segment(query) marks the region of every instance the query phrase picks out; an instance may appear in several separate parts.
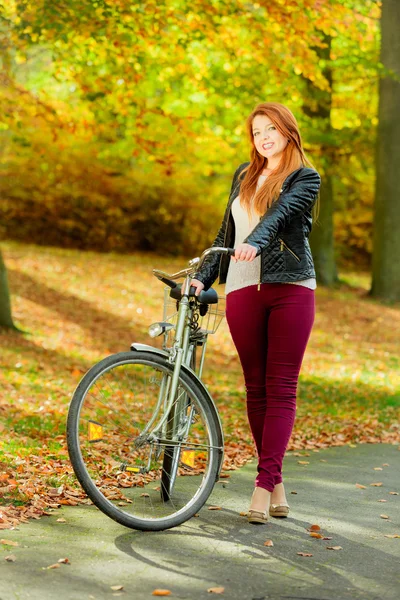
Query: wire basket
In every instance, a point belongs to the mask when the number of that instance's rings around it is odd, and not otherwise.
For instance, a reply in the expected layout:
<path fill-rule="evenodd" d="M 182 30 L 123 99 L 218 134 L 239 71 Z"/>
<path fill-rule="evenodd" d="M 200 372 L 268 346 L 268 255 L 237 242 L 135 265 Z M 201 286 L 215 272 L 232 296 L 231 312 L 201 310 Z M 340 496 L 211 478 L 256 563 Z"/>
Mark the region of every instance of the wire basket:
<path fill-rule="evenodd" d="M 209 305 L 207 312 L 204 316 L 199 315 L 198 324 L 201 330 L 205 333 L 211 334 L 215 333 L 225 315 L 225 296 L 218 296 L 218 303 Z M 169 296 L 171 289 L 170 287 L 164 287 L 164 302 L 163 321 L 167 321 L 176 325 L 178 313 L 178 302 Z"/>

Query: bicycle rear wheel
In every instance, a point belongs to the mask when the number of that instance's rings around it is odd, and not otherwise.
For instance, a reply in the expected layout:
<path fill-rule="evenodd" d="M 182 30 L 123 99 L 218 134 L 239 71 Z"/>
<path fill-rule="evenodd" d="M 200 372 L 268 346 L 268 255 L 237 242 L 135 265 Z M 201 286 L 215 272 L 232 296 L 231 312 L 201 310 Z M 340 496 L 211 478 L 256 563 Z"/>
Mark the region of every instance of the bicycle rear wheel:
<path fill-rule="evenodd" d="M 221 438 L 218 422 L 207 398 L 193 376 L 182 370 L 180 375 L 178 389 L 174 403 L 181 408 L 176 412 L 178 428 L 174 427 L 172 435 L 168 433 L 171 410 L 167 403 L 173 368 L 165 357 L 149 352 L 124 352 L 107 357 L 89 370 L 78 386 L 73 396 L 68 414 L 67 429 L 68 450 L 76 476 L 93 503 L 111 518 L 130 528 L 155 531 L 174 527 L 191 518 L 204 504 L 212 491 L 218 472 L 221 449 L 217 444 Z M 163 466 L 166 448 L 177 447 L 179 460 L 173 485 L 166 496 L 162 492 Z M 155 432 L 155 426 L 161 422 L 162 426 Z"/>

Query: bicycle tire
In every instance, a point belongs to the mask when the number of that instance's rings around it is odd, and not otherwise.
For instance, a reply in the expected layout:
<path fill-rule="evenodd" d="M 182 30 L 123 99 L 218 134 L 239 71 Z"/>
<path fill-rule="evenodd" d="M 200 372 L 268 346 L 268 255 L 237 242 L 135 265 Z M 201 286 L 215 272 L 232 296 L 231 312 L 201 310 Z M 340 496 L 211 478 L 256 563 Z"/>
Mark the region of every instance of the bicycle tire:
<path fill-rule="evenodd" d="M 183 467 L 179 477 L 179 492 L 175 489 L 174 498 L 164 503 L 159 493 L 160 506 L 156 505 L 154 489 L 149 486 L 157 481 L 158 471 L 156 467 L 124 479 L 127 470 L 126 465 L 127 456 L 137 464 L 141 448 L 136 453 L 132 450 L 133 430 L 139 429 L 137 420 L 145 418 L 147 404 L 138 409 L 140 394 L 124 381 L 124 385 L 120 382 L 118 369 L 135 368 L 137 372 L 150 373 L 145 381 L 147 386 L 161 387 L 160 376 L 172 377 L 173 367 L 164 356 L 147 351 L 118 353 L 107 357 L 92 367 L 84 376 L 74 392 L 69 409 L 67 423 L 67 439 L 69 456 L 77 479 L 93 503 L 110 518 L 129 528 L 147 531 L 158 531 L 174 527 L 188 520 L 202 508 L 211 493 L 218 474 L 221 451 L 217 444 L 221 439 L 220 424 L 210 400 L 197 382 L 194 375 L 181 370 L 179 384 L 195 406 L 199 417 L 191 435 L 208 441 L 200 443 L 185 440 L 186 452 L 197 452 L 198 462 L 197 471 L 186 478 Z M 103 378 L 116 378 L 116 386 L 110 385 L 111 391 L 95 400 L 95 390 Z M 152 440 L 142 446 L 151 447 L 149 465 L 162 454 L 162 443 Z M 87 431 L 96 428 L 100 433 L 98 439 L 87 439 Z M 117 402 L 119 395 L 125 403 L 118 405 L 118 411 L 110 408 L 112 402 Z M 115 437 L 109 424 L 110 420 L 119 428 Z M 155 508 L 161 516 L 150 515 L 149 510 Z M 135 403 L 137 412 L 133 416 L 130 411 Z M 143 441 L 138 433 L 134 443 Z M 140 489 L 145 490 L 140 496 L 144 500 L 138 501 Z M 126 501 L 115 503 L 122 498 Z M 129 467 L 130 472 L 137 467 Z M 126 404 L 127 396 L 130 403 Z"/>

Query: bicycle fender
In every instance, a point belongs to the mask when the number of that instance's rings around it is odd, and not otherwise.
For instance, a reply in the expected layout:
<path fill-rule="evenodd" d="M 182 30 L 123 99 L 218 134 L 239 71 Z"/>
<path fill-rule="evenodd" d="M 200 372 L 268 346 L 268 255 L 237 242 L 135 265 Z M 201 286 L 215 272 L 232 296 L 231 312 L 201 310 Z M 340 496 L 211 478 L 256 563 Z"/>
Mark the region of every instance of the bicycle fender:
<path fill-rule="evenodd" d="M 219 424 L 220 440 L 217 441 L 221 449 L 221 456 L 219 468 L 216 479 L 218 481 L 222 466 L 224 449 L 224 440 L 221 419 L 213 399 L 205 385 L 198 377 L 196 373 L 188 366 L 182 364 L 181 369 L 185 371 L 196 383 L 202 390 L 208 399 L 211 408 Z M 164 350 L 146 344 L 138 343 L 132 343 L 130 347 L 131 351 L 142 351 L 151 353 L 168 358 L 169 354 Z"/>

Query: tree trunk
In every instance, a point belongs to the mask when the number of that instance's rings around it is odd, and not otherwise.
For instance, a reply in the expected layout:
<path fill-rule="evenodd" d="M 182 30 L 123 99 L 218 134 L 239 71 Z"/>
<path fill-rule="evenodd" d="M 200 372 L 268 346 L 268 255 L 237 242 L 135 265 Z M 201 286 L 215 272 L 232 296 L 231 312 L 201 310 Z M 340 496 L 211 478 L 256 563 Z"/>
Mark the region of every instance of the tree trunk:
<path fill-rule="evenodd" d="M 304 103 L 303 110 L 306 115 L 314 119 L 318 125 L 320 133 L 324 140 L 321 144 L 321 151 L 323 170 L 320 197 L 320 210 L 318 220 L 314 225 L 310 238 L 310 244 L 313 255 L 318 283 L 328 286 L 333 286 L 338 280 L 334 251 L 333 217 L 334 203 L 331 171 L 334 163 L 334 150 L 328 140 L 333 138 L 331 119 L 332 91 L 323 91 L 315 87 L 311 82 L 307 80 L 308 101 Z M 323 35 L 323 41 L 327 44 L 326 48 L 315 47 L 315 51 L 321 60 L 328 61 L 323 73 L 332 88 L 332 71 L 329 65 L 331 48 L 331 36 Z"/>
<path fill-rule="evenodd" d="M 0 327 L 5 327 L 9 328 L 16 329 L 12 320 L 10 300 L 9 294 L 7 274 L 5 265 L 0 251 Z"/>
<path fill-rule="evenodd" d="M 376 187 L 375 191 L 372 269 L 372 286 L 370 292 L 371 296 L 391 301 L 400 301 L 400 205 L 399 201 L 400 127 L 399 111 L 400 103 L 400 2 L 396 0 L 384 0 L 382 4 L 381 31 L 381 54 L 380 59 L 386 69 L 390 69 L 397 77 L 397 82 L 391 76 L 381 76 L 379 88 L 379 121 L 376 154 Z"/>

